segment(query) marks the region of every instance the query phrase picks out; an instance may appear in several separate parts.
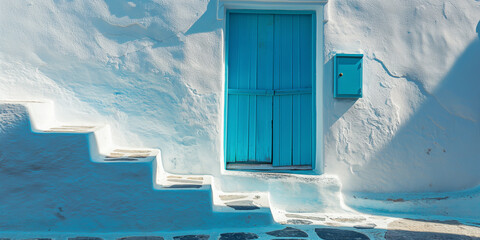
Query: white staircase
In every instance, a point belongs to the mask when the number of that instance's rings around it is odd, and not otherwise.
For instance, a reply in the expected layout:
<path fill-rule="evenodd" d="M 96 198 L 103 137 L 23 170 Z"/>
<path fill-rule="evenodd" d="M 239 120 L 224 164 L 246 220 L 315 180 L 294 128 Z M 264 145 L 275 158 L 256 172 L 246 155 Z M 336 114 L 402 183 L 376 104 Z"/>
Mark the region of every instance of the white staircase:
<path fill-rule="evenodd" d="M 207 175 L 181 175 L 168 173 L 163 167 L 160 149 L 116 147 L 112 142 L 109 125 L 75 125 L 58 122 L 55 118 L 53 103 L 37 101 L 0 101 L 0 148 L 13 150 L 0 156 L 0 163 L 23 172 L 23 177 L 12 177 L 0 167 L 0 180 L 9 181 L 0 191 L 4 198 L 0 198 L 0 229 L 31 231 L 135 231 L 202 229 L 217 227 L 257 227 L 275 224 L 274 219 L 284 222 L 291 218 L 290 224 L 302 224 L 302 220 L 291 212 L 333 209 L 337 211 L 345 211 L 341 198 L 338 180 L 329 176 L 241 172 L 230 172 L 219 180 Z M 38 188 L 49 189 L 42 192 L 33 191 L 36 183 Z M 21 189 L 24 184 L 35 183 L 31 188 Z M 52 166 L 35 170 L 33 166 Z M 6 158 L 20 156 L 15 162 Z M 17 210 L 26 208 L 31 211 Z M 52 159 L 58 160 L 54 165 Z"/>

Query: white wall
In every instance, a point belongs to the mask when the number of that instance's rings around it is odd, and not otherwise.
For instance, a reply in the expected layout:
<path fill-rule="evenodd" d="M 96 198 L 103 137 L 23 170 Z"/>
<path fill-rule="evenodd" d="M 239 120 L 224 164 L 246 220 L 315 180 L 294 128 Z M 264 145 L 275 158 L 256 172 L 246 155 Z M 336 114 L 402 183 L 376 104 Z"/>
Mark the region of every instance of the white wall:
<path fill-rule="evenodd" d="M 216 20 L 217 9 L 216 1 L 195 0 L 145 1 L 102 0 L 88 1 L 2 1 L 0 11 L 0 95 L 2 99 L 52 99 L 57 105 L 57 118 L 71 123 L 102 122 L 111 124 L 115 141 L 118 145 L 137 147 L 143 146 L 161 149 L 166 170 L 181 173 L 204 173 L 219 174 L 222 159 L 224 82 L 222 52 L 222 30 L 224 22 Z M 480 181 L 480 160 L 474 149 L 480 147 L 480 95 L 474 91 L 480 87 L 479 71 L 480 41 L 475 29 L 480 20 L 480 6 L 476 0 L 458 2 L 417 0 L 397 2 L 386 1 L 332 0 L 328 3 L 329 20 L 324 26 L 325 70 L 323 83 L 318 83 L 323 92 L 323 118 L 318 120 L 324 127 L 324 172 L 339 175 L 345 190 L 360 191 L 437 191 L 461 189 L 476 186 Z M 364 98 L 357 100 L 335 100 L 332 95 L 332 57 L 335 52 L 364 52 Z"/>
<path fill-rule="evenodd" d="M 33 99 L 44 98 L 54 100 L 57 105 L 57 117 L 67 122 L 102 122 L 111 124 L 114 135 L 114 142 L 124 146 L 161 148 L 167 170 L 182 172 L 195 171 L 204 173 L 219 169 L 220 137 L 223 90 L 221 29 L 223 23 L 216 20 L 216 2 L 198 1 L 106 1 L 2 1 L 0 12 L 0 27 L 2 34 L 0 45 L 0 91 L 3 99 Z"/>
<path fill-rule="evenodd" d="M 476 1 L 436 1 L 414 0 L 396 2 L 376 0 L 365 2 L 352 0 L 330 1 L 330 20 L 325 26 L 326 69 L 331 69 L 325 75 L 325 130 L 326 172 L 339 175 L 345 190 L 381 192 L 410 191 L 447 191 L 474 187 L 480 183 L 480 157 L 476 151 L 480 146 L 480 94 L 475 90 L 480 88 L 480 42 L 477 26 L 480 20 L 480 4 Z M 357 100 L 332 100 L 332 57 L 335 52 L 363 52 L 365 56 L 364 63 L 364 98 Z"/>

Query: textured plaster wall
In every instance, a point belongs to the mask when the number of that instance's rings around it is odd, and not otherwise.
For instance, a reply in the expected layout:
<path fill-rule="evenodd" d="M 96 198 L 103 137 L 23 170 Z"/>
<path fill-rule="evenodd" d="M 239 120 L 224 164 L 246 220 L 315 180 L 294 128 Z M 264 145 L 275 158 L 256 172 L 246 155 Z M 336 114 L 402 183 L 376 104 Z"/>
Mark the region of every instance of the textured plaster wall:
<path fill-rule="evenodd" d="M 0 45 L 0 90 L 2 99 L 53 99 L 57 105 L 57 117 L 66 122 L 100 122 L 112 124 L 114 142 L 120 145 L 136 147 L 146 146 L 162 149 L 166 169 L 181 172 L 197 172 L 204 173 L 219 169 L 220 135 L 223 94 L 221 29 L 222 25 L 215 17 L 216 2 L 198 1 L 48 1 L 1 1 L 0 26 L 2 34 Z"/>
<path fill-rule="evenodd" d="M 166 170 L 179 173 L 206 173 L 219 175 L 222 158 L 224 80 L 222 45 L 224 22 L 216 20 L 216 1 L 194 0 L 176 0 L 126 1 L 122 0 L 62 1 L 14 1 L 0 0 L 0 33 L 0 99 L 51 99 L 57 104 L 57 118 L 73 124 L 94 123 L 107 123 L 112 126 L 114 142 L 123 146 L 160 148 Z M 480 184 L 480 160 L 475 150 L 480 147 L 480 95 L 476 91 L 480 86 L 480 41 L 476 28 L 480 20 L 479 0 L 445 1 L 412 0 L 397 2 L 386 1 L 332 0 L 328 3 L 328 21 L 325 25 L 325 69 L 323 85 L 323 104 L 324 150 L 324 172 L 339 175 L 345 191 L 442 191 L 468 188 Z M 335 52 L 364 52 L 364 98 L 357 100 L 334 100 L 332 92 L 332 58 Z"/>
<path fill-rule="evenodd" d="M 331 100 L 331 72 L 325 75 L 325 172 L 340 175 L 345 190 L 381 192 L 408 191 L 446 191 L 474 187 L 480 183 L 480 158 L 476 150 L 480 147 L 480 95 L 477 91 L 480 86 L 480 41 L 477 27 L 480 22 L 480 3 L 476 1 L 425 1 L 413 0 L 396 2 L 375 0 L 366 2 L 348 0 L 330 2 L 330 20 L 325 26 L 325 41 L 326 69 L 332 69 L 331 59 L 335 52 L 361 52 L 365 54 L 364 65 L 364 98 L 357 100 Z"/>

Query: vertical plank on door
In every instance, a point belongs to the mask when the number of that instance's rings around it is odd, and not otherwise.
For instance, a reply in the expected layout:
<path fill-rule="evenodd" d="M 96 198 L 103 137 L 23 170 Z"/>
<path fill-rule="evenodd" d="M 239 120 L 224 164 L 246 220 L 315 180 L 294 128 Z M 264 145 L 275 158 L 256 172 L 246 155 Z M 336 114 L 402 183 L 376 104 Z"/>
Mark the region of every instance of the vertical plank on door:
<path fill-rule="evenodd" d="M 291 97 L 293 98 L 292 109 L 293 114 L 292 117 L 292 165 L 301 165 L 301 151 L 300 147 L 301 141 L 301 136 L 300 132 L 302 114 L 301 111 L 301 95 L 296 94 Z M 301 30 L 300 21 L 300 16 L 295 14 L 292 18 L 292 24 L 293 28 L 292 37 L 293 37 L 292 42 L 293 49 L 292 50 L 292 72 L 293 89 L 301 88 L 300 78 L 301 70 L 300 61 L 301 63 L 300 54 L 300 48 L 305 47 L 300 45 Z"/>
<path fill-rule="evenodd" d="M 257 115 L 257 103 L 258 97 L 254 95 L 250 95 L 252 96 L 248 96 L 249 100 L 248 105 L 248 118 L 249 116 L 248 123 L 248 154 L 247 161 L 253 162 L 257 161 L 256 156 L 256 137 L 257 119 L 256 121 Z"/>
<path fill-rule="evenodd" d="M 239 71 L 237 63 L 239 56 L 239 49 L 235 46 L 239 46 L 239 30 L 238 28 L 241 22 L 237 14 L 231 14 L 229 17 L 229 23 L 228 30 L 229 28 L 228 44 L 229 46 L 227 50 L 228 52 L 228 88 L 234 89 L 238 88 L 237 81 L 238 83 L 237 75 Z M 238 95 L 227 95 L 228 100 L 227 113 L 227 140 L 226 162 L 235 162 L 236 156 L 237 123 L 238 103 Z"/>
<path fill-rule="evenodd" d="M 292 15 L 280 15 L 275 15 L 274 40 L 275 44 L 274 51 L 274 83 L 275 89 L 292 89 Z M 274 137 L 273 166 L 287 166 L 292 164 L 292 95 L 274 96 Z"/>
<path fill-rule="evenodd" d="M 256 85 L 256 64 L 257 24 L 257 14 L 238 14 L 232 13 L 229 20 L 230 24 L 229 49 L 229 69 L 228 73 L 229 83 L 229 89 L 250 89 L 250 85 Z M 232 162 L 232 147 L 234 154 L 233 162 L 244 162 L 249 160 L 249 125 L 251 121 L 250 114 L 250 106 L 255 105 L 255 101 L 251 104 L 251 97 L 247 95 L 229 95 L 227 123 L 227 147 L 228 151 L 227 162 Z M 231 130 L 236 133 L 230 132 Z"/>
<path fill-rule="evenodd" d="M 239 27 L 240 31 L 239 35 L 239 62 L 237 62 L 240 70 L 238 73 L 238 89 L 249 89 L 252 81 L 255 81 L 256 75 L 256 61 L 252 62 L 252 58 L 256 60 L 256 51 L 252 51 L 256 46 L 257 38 L 256 40 L 257 14 L 243 14 L 242 20 Z M 236 162 L 244 162 L 249 160 L 249 143 L 250 103 L 250 96 L 246 95 L 239 95 L 237 119 L 238 118 L 237 142 L 236 155 Z"/>
<path fill-rule="evenodd" d="M 257 89 L 273 90 L 273 31 L 274 19 L 273 15 L 265 14 L 260 14 L 258 17 L 258 48 L 257 63 L 258 67 L 257 80 Z M 256 147 L 256 160 L 260 162 L 272 162 L 272 112 L 273 96 L 257 96 L 257 130 L 255 135 Z"/>
<path fill-rule="evenodd" d="M 254 14 L 256 15 L 251 19 L 253 25 L 250 29 L 251 34 L 247 40 L 244 44 L 250 49 L 249 54 L 247 61 L 249 62 L 249 69 L 246 69 L 246 74 L 249 74 L 248 83 L 248 89 L 257 89 L 257 70 L 258 35 L 258 14 Z M 248 153 L 247 161 L 257 161 L 256 156 L 256 137 L 257 120 L 256 122 L 257 114 L 257 96 L 252 95 L 249 96 L 248 109 Z"/>
<path fill-rule="evenodd" d="M 312 15 L 302 15 L 300 18 L 300 46 L 302 46 L 300 49 L 300 88 L 312 88 L 312 82 L 316 78 L 313 76 L 312 65 L 313 52 L 312 45 Z M 301 109 L 300 111 L 302 115 L 301 119 L 300 136 L 301 141 L 300 144 L 300 165 L 312 165 L 313 161 L 312 148 L 313 141 L 312 137 L 316 137 L 312 131 L 313 118 L 312 113 L 312 100 L 313 93 L 311 94 L 307 94 L 301 95 Z"/>

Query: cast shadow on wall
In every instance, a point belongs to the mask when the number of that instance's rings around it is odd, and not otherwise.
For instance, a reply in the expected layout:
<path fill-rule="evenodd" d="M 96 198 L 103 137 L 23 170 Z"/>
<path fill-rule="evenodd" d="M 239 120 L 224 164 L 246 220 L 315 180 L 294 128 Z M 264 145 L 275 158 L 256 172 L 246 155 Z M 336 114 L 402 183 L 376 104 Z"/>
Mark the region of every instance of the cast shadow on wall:
<path fill-rule="evenodd" d="M 205 32 L 211 32 L 216 30 L 217 29 L 221 28 L 222 21 L 218 21 L 216 18 L 217 4 L 216 6 L 217 0 L 210 0 L 207 6 L 206 11 L 202 14 L 198 20 L 193 23 L 193 24 L 185 33 L 186 36 L 193 34 Z"/>
<path fill-rule="evenodd" d="M 229 224 L 224 215 L 212 212 L 211 191 L 160 190 L 154 189 L 153 169 L 155 165 L 151 162 L 95 162 L 91 160 L 89 145 L 90 138 L 89 133 L 67 133 L 33 132 L 28 112 L 24 105 L 3 103 L 0 106 L 0 188 L 0 231 L 47 232 L 109 232 L 170 230 L 190 228 L 205 228 L 217 224 Z M 187 199 L 194 199 L 194 201 L 184 201 Z"/>
<path fill-rule="evenodd" d="M 364 172 L 359 171 L 357 177 L 366 181 L 365 184 L 379 184 L 367 174 L 378 173 L 378 178 L 388 180 L 384 184 L 398 187 L 407 191 L 436 192 L 455 191 L 473 188 L 480 184 L 480 163 L 477 151 L 480 147 L 480 85 L 480 21 L 476 29 L 479 36 L 475 38 L 457 59 L 448 72 L 433 91 L 427 94 L 424 101 L 415 113 L 400 128 L 389 142 L 372 156 L 362 168 Z M 394 188 L 386 191 L 396 191 Z"/>
<path fill-rule="evenodd" d="M 221 22 L 216 20 L 216 1 L 209 1 L 205 12 L 190 26 L 185 29 L 179 29 L 175 30 L 170 27 L 169 20 L 164 17 L 165 13 L 163 7 L 157 3 L 150 1 L 139 1 L 133 4 L 130 1 L 106 0 L 106 3 L 111 14 L 118 18 L 126 17 L 137 21 L 133 24 L 124 25 L 100 19 L 96 19 L 93 23 L 98 30 L 106 37 L 120 44 L 140 39 L 148 39 L 154 43 L 153 48 L 182 45 L 184 40 L 185 35 L 207 32 L 211 32 L 221 27 Z M 149 23 L 147 27 L 143 26 L 142 21 L 146 17 L 154 19 Z"/>
<path fill-rule="evenodd" d="M 324 107 L 323 128 L 325 132 L 329 130 L 331 126 L 345 114 L 358 101 L 358 98 L 334 98 L 333 91 L 334 83 L 333 78 L 333 70 L 334 68 L 333 63 L 334 61 L 333 56 L 324 64 L 325 72 L 325 81 L 323 81 L 323 99 L 325 99 L 324 103 Z"/>
<path fill-rule="evenodd" d="M 138 40 L 147 40 L 153 43 L 152 48 L 163 47 L 183 45 L 182 37 L 182 33 L 178 33 L 169 25 L 169 21 L 165 17 L 165 9 L 157 3 L 150 1 L 137 1 L 134 5 L 131 1 L 121 0 L 104 0 L 112 16 L 107 19 L 95 18 L 91 22 L 97 29 L 101 33 L 107 38 L 120 44 L 131 42 Z M 129 20 L 125 22 L 125 18 Z"/>

